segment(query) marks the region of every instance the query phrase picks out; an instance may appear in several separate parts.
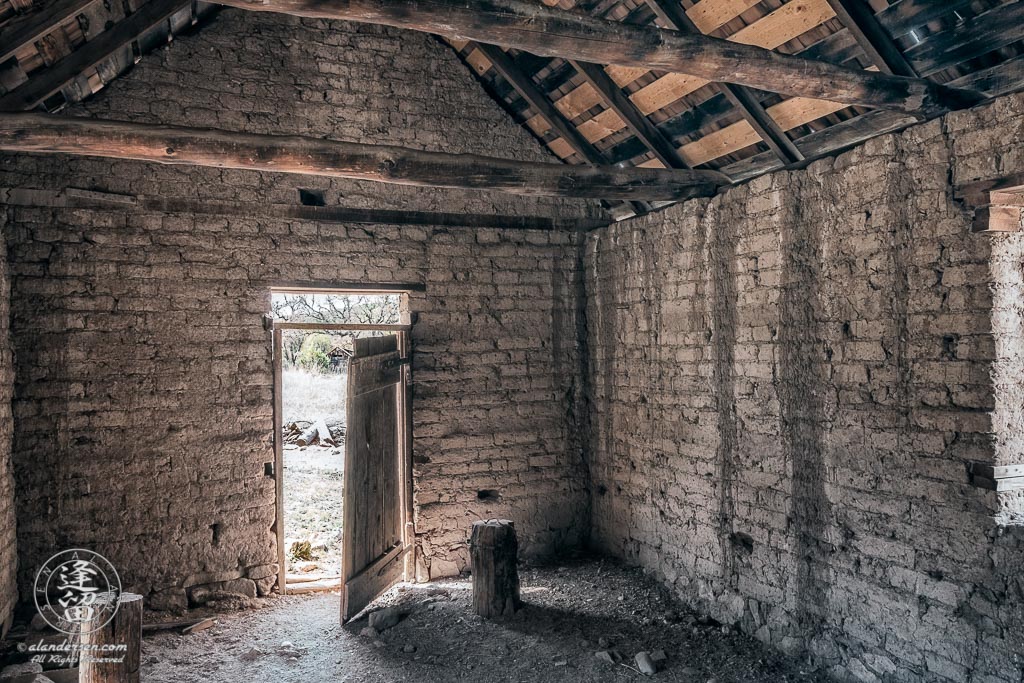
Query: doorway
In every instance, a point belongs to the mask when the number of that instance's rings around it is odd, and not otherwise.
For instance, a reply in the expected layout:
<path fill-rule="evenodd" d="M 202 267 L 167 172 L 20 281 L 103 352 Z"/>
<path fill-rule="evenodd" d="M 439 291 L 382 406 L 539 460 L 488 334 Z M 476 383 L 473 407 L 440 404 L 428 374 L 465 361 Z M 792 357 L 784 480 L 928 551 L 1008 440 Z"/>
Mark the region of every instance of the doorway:
<path fill-rule="evenodd" d="M 410 429 L 409 424 L 410 345 L 406 295 L 402 292 L 284 289 L 272 291 L 271 300 L 274 330 L 275 476 L 277 483 L 277 526 L 280 592 L 303 593 L 341 589 L 343 621 L 396 581 L 404 579 L 412 566 Z"/>

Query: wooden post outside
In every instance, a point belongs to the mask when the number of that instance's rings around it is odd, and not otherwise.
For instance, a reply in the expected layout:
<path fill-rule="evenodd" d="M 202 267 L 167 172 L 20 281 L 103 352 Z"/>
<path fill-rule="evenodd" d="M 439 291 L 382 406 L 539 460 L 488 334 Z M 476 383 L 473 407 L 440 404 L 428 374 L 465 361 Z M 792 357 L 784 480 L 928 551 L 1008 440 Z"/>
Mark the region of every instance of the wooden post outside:
<path fill-rule="evenodd" d="M 474 522 L 470 542 L 473 585 L 473 608 L 478 615 L 488 618 L 513 615 L 521 605 L 517 560 L 518 545 L 514 524 L 511 520 L 492 519 Z"/>
<path fill-rule="evenodd" d="M 117 614 L 106 624 L 96 629 L 89 621 L 83 624 L 81 639 L 83 651 L 79 667 L 79 683 L 139 683 L 140 677 L 143 602 L 141 594 L 121 593 Z M 104 650 L 103 646 L 112 646 L 110 650 Z M 124 645 L 126 649 L 113 649 Z"/>

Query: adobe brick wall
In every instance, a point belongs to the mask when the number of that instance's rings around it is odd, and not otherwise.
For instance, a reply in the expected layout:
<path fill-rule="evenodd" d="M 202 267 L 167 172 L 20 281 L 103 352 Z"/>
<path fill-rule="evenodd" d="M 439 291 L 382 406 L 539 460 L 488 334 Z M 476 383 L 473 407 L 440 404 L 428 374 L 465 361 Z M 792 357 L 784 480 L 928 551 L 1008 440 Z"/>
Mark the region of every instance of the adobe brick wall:
<path fill-rule="evenodd" d="M 585 253 L 588 337 L 593 401 L 591 462 L 593 539 L 598 546 L 653 570 L 682 596 L 783 651 L 807 654 L 825 673 L 850 681 L 978 681 L 1007 683 L 1024 681 L 1024 530 L 1019 497 L 997 495 L 967 485 L 964 460 L 1006 464 L 1023 462 L 1020 397 L 1024 379 L 1024 234 L 994 237 L 970 234 L 970 217 L 951 197 L 951 184 L 1024 170 L 1024 97 L 1017 95 L 874 141 L 803 171 L 772 174 L 709 200 L 690 201 L 656 215 L 611 226 L 588 235 Z"/>
<path fill-rule="evenodd" d="M 180 607 L 186 587 L 246 578 L 268 586 L 275 569 L 273 479 L 264 476 L 264 463 L 272 459 L 271 345 L 261 317 L 269 311 L 269 288 L 276 284 L 366 282 L 426 283 L 426 293 L 414 294 L 416 517 L 421 577 L 453 574 L 466 565 L 469 524 L 480 516 L 514 518 L 527 556 L 577 544 L 586 526 L 587 498 L 572 408 L 578 393 L 576 320 L 581 286 L 577 238 L 569 233 L 328 224 L 267 219 L 101 211 L 10 208 L 9 243 L 13 290 L 13 339 L 18 354 L 14 467 L 19 490 L 20 579 L 23 592 L 35 567 L 56 549 L 82 545 L 106 554 L 153 606 Z M 261 132 L 309 134 L 551 162 L 555 161 L 490 99 L 450 48 L 427 36 L 377 28 L 226 10 L 212 24 L 154 54 L 72 114 Z M 323 189 L 328 205 L 577 217 L 595 215 L 596 205 L 482 192 L 458 192 L 224 170 L 168 167 L 142 163 L 23 155 L 0 157 L 0 186 L 59 191 L 71 187 L 122 193 L 297 204 L 297 187 Z M 498 490 L 500 502 L 477 500 L 482 489 Z"/>
<path fill-rule="evenodd" d="M 6 245 L 0 238 L 0 638 L 9 627 L 18 594 L 16 582 L 17 555 L 16 548 L 16 523 L 15 492 L 11 454 L 13 426 L 11 412 L 11 401 L 14 377 L 13 362 L 9 332 L 10 310 L 10 280 L 6 257 Z M 0 215 L 0 236 L 6 228 L 4 216 Z"/>

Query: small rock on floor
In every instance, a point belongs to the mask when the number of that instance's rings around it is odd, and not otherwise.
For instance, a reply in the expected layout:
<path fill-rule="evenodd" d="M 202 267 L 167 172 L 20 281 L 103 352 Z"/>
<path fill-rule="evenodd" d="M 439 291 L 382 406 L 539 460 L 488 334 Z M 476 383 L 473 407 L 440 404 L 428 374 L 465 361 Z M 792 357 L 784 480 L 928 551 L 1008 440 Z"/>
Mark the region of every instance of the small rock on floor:
<path fill-rule="evenodd" d="M 635 655 L 634 660 L 636 665 L 640 672 L 646 675 L 652 675 L 656 673 L 656 666 L 649 653 L 645 651 L 641 651 Z"/>
<path fill-rule="evenodd" d="M 369 626 L 374 628 L 378 631 L 384 631 L 398 624 L 401 618 L 401 612 L 397 609 L 393 607 L 389 607 L 375 611 L 369 615 Z"/>
<path fill-rule="evenodd" d="M 6 679 L 33 673 L 41 673 L 43 669 L 42 665 L 36 662 L 23 662 L 25 663 L 14 664 L 3 667 L 0 671 L 0 679 Z"/>

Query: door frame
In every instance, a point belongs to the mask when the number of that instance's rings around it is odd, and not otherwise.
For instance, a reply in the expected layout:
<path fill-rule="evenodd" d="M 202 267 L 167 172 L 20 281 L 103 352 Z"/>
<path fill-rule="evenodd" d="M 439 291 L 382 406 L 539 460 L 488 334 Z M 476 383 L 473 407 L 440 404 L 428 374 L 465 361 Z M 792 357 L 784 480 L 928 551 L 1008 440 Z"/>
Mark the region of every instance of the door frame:
<path fill-rule="evenodd" d="M 372 331 L 392 332 L 397 335 L 400 356 L 411 361 L 402 364 L 399 394 L 403 399 L 400 403 L 398 421 L 398 441 L 402 449 L 400 480 L 403 490 L 400 496 L 401 514 L 404 521 L 402 537 L 403 544 L 407 549 L 403 569 L 403 581 L 409 581 L 415 569 L 416 552 L 413 521 L 412 438 L 412 324 L 393 324 L 371 325 L 366 324 L 278 322 L 271 320 L 273 373 L 273 436 L 276 520 L 275 529 L 279 570 L 277 585 L 280 595 L 286 594 L 286 561 L 284 541 L 283 460 L 283 331 L 288 330 Z M 362 288 L 347 287 L 343 289 L 307 287 L 273 287 L 270 292 L 304 292 L 312 294 L 406 294 L 419 288 L 387 289 L 375 286 Z"/>

